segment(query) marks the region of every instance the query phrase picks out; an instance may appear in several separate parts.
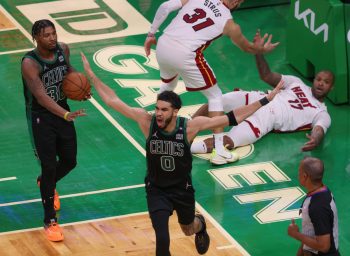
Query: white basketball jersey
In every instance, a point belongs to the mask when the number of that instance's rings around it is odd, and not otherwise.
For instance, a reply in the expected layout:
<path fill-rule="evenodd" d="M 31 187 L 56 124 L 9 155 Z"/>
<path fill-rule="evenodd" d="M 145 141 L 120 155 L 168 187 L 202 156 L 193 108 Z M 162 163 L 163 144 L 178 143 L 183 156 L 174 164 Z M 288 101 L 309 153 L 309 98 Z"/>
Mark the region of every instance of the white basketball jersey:
<path fill-rule="evenodd" d="M 196 50 L 203 46 L 208 45 L 213 40 L 220 36 L 223 32 L 224 27 L 227 21 L 232 18 L 230 10 L 219 0 L 189 0 L 180 10 L 176 16 L 164 31 L 164 35 L 179 42 L 192 51 Z"/>
<path fill-rule="evenodd" d="M 330 125 L 330 119 L 326 105 L 318 100 L 312 95 L 311 88 L 306 85 L 298 78 L 294 76 L 287 76 L 283 75 L 282 78 L 284 81 L 284 90 L 278 93 L 270 104 L 276 116 L 276 123 L 274 129 L 282 131 L 293 131 L 308 128 L 315 125 L 320 125 L 327 130 Z M 319 123 L 313 123 L 316 115 L 321 113 L 323 117 L 318 120 Z"/>

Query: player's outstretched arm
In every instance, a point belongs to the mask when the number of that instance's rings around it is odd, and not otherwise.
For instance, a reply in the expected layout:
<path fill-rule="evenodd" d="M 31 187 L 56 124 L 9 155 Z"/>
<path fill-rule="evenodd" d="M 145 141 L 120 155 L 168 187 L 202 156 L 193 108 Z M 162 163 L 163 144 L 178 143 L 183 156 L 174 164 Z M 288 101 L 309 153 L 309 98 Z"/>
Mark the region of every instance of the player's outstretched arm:
<path fill-rule="evenodd" d="M 98 93 L 104 102 L 110 107 L 114 109 L 123 115 L 134 120 L 139 123 L 141 129 L 145 134 L 144 128 L 150 123 L 151 117 L 144 109 L 140 108 L 134 108 L 129 106 L 119 98 L 113 90 L 105 84 L 94 74 L 86 57 L 82 52 L 81 54 L 82 60 L 85 72 Z"/>
<path fill-rule="evenodd" d="M 277 73 L 271 71 L 269 66 L 263 55 L 263 54 L 258 53 L 260 54 L 256 54 L 255 59 L 256 59 L 256 63 L 261 80 L 262 80 L 267 83 L 273 87 L 277 86 L 282 77 L 281 74 Z M 264 38 L 261 37 L 260 30 L 257 30 L 257 31 L 254 37 L 253 43 L 258 47 L 262 47 L 264 44 L 267 45 L 271 44 L 271 39 L 270 36 L 268 40 L 266 43 L 264 42 L 266 37 L 267 37 L 267 34 L 264 35 Z"/>
<path fill-rule="evenodd" d="M 233 43 L 236 45 L 243 51 L 254 54 L 260 54 L 267 53 L 275 49 L 279 44 L 279 42 L 275 43 L 271 43 L 272 35 L 265 34 L 263 38 L 261 38 L 262 42 L 262 44 L 258 44 L 250 42 L 243 34 L 239 25 L 234 22 L 232 19 L 228 20 L 224 28 L 223 34 L 229 36 Z M 265 42 L 266 39 L 268 39 L 266 43 Z"/>
<path fill-rule="evenodd" d="M 226 114 L 227 115 L 213 117 L 211 118 L 203 116 L 198 116 L 188 122 L 188 138 L 191 142 L 197 134 L 199 132 L 203 130 L 210 130 L 221 127 L 229 126 L 233 126 L 238 124 L 254 113 L 263 106 L 269 103 L 279 92 L 283 86 L 283 81 L 281 81 L 276 88 L 272 91 L 265 97 L 248 105 L 238 108 Z"/>

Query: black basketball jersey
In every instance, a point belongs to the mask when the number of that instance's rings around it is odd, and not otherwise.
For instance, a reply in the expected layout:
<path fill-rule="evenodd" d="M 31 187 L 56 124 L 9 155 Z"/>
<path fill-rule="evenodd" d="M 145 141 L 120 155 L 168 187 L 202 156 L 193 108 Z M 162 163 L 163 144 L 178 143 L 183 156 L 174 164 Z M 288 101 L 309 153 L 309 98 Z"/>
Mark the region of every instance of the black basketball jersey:
<path fill-rule="evenodd" d="M 40 70 L 39 76 L 43 83 L 46 91 L 46 94 L 52 98 L 57 104 L 66 109 L 69 110 L 67 103 L 67 99 L 64 94 L 62 90 L 62 83 L 63 79 L 69 68 L 62 48 L 58 44 L 55 52 L 55 56 L 54 60 L 50 61 L 42 59 L 38 54 L 35 49 L 26 53 L 22 59 L 22 62 L 25 58 L 29 58 L 33 60 L 39 64 Z M 26 82 L 22 76 L 24 88 L 24 94 L 27 111 L 43 112 L 48 110 L 40 105 L 37 100 L 27 87 Z"/>
<path fill-rule="evenodd" d="M 176 123 L 176 127 L 173 132 L 168 133 L 159 128 L 155 120 L 155 116 L 153 116 L 150 128 L 150 133 L 147 139 L 146 144 L 147 174 L 146 180 L 157 187 L 166 188 L 179 187 L 186 188 L 186 186 L 191 185 L 192 155 L 190 149 L 190 145 L 187 139 L 186 131 L 187 119 L 182 117 L 178 117 Z"/>

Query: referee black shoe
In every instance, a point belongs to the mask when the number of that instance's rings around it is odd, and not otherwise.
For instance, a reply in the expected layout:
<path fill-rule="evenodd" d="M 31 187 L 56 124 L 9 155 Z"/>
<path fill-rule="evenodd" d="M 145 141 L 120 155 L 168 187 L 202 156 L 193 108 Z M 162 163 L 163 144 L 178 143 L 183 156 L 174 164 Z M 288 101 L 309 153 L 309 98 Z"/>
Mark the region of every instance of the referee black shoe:
<path fill-rule="evenodd" d="M 206 230 L 206 223 L 204 217 L 201 215 L 199 214 L 195 216 L 202 222 L 202 228 L 195 236 L 195 243 L 197 251 L 201 255 L 206 253 L 208 250 L 210 242 L 210 239 L 208 234 Z"/>

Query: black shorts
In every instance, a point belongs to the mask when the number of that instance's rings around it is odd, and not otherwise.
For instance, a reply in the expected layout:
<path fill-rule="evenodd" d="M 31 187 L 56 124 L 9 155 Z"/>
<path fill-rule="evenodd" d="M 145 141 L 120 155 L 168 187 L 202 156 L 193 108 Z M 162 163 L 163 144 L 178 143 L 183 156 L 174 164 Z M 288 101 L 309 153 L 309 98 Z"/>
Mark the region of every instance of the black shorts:
<path fill-rule="evenodd" d="M 177 212 L 178 218 L 178 222 L 183 225 L 187 225 L 191 224 L 194 220 L 195 214 L 195 205 L 194 190 L 192 186 L 188 187 L 187 189 L 179 188 L 165 189 L 153 186 L 149 184 L 150 185 L 146 185 L 146 189 L 148 209 L 151 216 L 155 212 L 161 210 L 169 211 L 171 216 L 174 210 Z"/>

